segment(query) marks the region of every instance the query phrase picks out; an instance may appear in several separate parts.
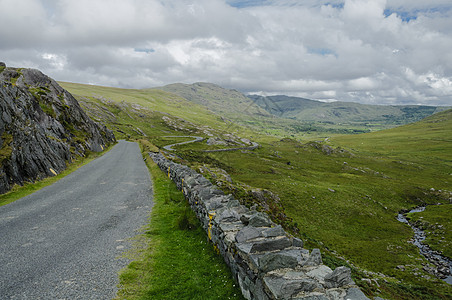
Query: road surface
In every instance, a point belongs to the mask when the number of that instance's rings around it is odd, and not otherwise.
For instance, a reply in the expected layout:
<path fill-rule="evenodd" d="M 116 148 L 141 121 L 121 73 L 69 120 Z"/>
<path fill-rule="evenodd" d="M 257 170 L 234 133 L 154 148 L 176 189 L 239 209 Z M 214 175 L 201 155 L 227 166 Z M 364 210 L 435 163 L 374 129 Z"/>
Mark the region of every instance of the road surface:
<path fill-rule="evenodd" d="M 128 259 L 118 257 L 132 244 L 129 239 L 138 234 L 137 230 L 146 223 L 152 204 L 151 180 L 136 143 L 120 141 L 112 150 L 57 182 L 35 193 L 0 208 L 0 299 L 110 299 L 116 296 L 118 280 L 118 271 L 127 265 Z"/>

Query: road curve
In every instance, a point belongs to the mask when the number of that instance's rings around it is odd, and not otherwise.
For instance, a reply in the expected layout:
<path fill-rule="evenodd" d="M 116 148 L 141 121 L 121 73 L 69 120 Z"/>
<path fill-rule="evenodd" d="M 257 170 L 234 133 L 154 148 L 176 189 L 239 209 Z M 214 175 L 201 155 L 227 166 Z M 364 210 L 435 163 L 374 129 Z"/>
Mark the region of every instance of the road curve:
<path fill-rule="evenodd" d="M 164 146 L 163 148 L 168 151 L 172 151 L 175 149 L 171 148 L 174 146 L 186 144 L 203 141 L 204 139 L 203 137 L 197 136 L 164 136 L 167 138 L 193 138 L 193 140 L 182 142 L 172 144 Z"/>
<path fill-rule="evenodd" d="M 163 137 L 170 138 L 193 138 L 193 140 L 182 142 L 172 144 L 164 146 L 163 148 L 168 151 L 174 151 L 173 146 L 181 145 L 186 144 L 197 142 L 200 142 L 204 140 L 204 138 L 199 136 L 165 136 Z M 252 144 L 251 146 L 247 146 L 228 148 L 221 149 L 207 150 L 201 150 L 199 151 L 206 152 L 224 152 L 228 151 L 247 150 L 252 150 L 256 149 L 260 146 L 259 144 L 255 142 L 251 142 Z"/>
<path fill-rule="evenodd" d="M 10 204 L 0 207 L 0 299 L 112 299 L 117 291 L 118 271 L 130 262 L 123 258 L 117 258 L 131 245 L 128 239 L 137 234 L 136 230 L 146 223 L 152 204 L 151 182 L 148 171 L 143 161 L 137 143 L 121 141 L 112 150 L 50 186 Z"/>

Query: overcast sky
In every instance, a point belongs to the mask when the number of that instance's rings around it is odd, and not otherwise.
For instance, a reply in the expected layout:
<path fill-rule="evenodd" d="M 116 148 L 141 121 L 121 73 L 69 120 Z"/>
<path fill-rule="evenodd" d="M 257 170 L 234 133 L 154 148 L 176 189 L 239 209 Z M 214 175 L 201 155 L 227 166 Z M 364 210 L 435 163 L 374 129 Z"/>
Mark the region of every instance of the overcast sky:
<path fill-rule="evenodd" d="M 245 93 L 284 94 L 323 100 L 337 100 L 376 104 L 407 104 L 452 105 L 452 0 L 446 0 L 298 0 L 46 0 L 0 0 L 0 60 L 9 66 L 37 68 L 57 80 L 129 88 L 149 88 L 177 82 L 192 83 L 201 81 L 215 83 L 224 87 L 237 89 Z"/>

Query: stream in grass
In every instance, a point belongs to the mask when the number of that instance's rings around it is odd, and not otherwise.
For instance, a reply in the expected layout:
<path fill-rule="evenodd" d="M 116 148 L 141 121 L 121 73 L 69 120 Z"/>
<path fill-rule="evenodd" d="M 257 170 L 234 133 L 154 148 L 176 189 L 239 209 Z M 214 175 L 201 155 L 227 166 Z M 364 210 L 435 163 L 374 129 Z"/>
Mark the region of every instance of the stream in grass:
<path fill-rule="evenodd" d="M 407 219 L 406 216 L 409 213 L 413 213 L 420 212 L 424 211 L 426 207 L 419 207 L 406 212 L 402 212 L 398 214 L 397 219 L 399 221 L 409 225 L 413 229 L 414 233 L 414 237 L 411 242 L 419 248 L 421 254 L 430 262 L 435 265 L 435 275 L 439 278 L 452 285 L 452 277 L 451 273 L 452 269 L 452 261 L 438 252 L 433 250 L 427 245 L 422 242 L 426 239 L 426 235 L 424 231 L 417 227 L 412 225 Z"/>

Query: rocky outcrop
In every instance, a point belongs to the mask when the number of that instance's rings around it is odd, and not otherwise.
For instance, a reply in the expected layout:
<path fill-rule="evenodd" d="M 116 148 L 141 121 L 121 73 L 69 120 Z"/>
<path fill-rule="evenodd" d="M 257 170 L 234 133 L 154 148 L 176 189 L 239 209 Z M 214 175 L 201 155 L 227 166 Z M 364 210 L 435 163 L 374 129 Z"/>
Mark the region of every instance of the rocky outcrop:
<path fill-rule="evenodd" d="M 4 66 L 0 68 L 0 193 L 5 193 L 15 184 L 22 184 L 27 181 L 33 181 L 57 174 L 65 169 L 67 165 L 77 156 L 84 156 L 90 151 L 99 152 L 116 140 L 113 133 L 104 126 L 96 123 L 87 116 L 73 96 L 61 87 L 52 79 L 37 70 L 9 68 Z"/>
<path fill-rule="evenodd" d="M 281 226 L 272 222 L 268 216 L 264 213 L 249 209 L 241 204 L 231 195 L 226 195 L 204 177 L 188 167 L 172 162 L 159 153 L 149 153 L 151 157 L 185 195 L 192 209 L 196 214 L 211 241 L 229 266 L 246 299 L 294 299 L 345 300 L 368 299 L 352 280 L 350 269 L 345 267 L 338 267 L 334 271 L 322 263 L 322 258 L 319 250 L 315 249 L 310 252 L 303 248 L 303 241 L 286 233 Z"/>

